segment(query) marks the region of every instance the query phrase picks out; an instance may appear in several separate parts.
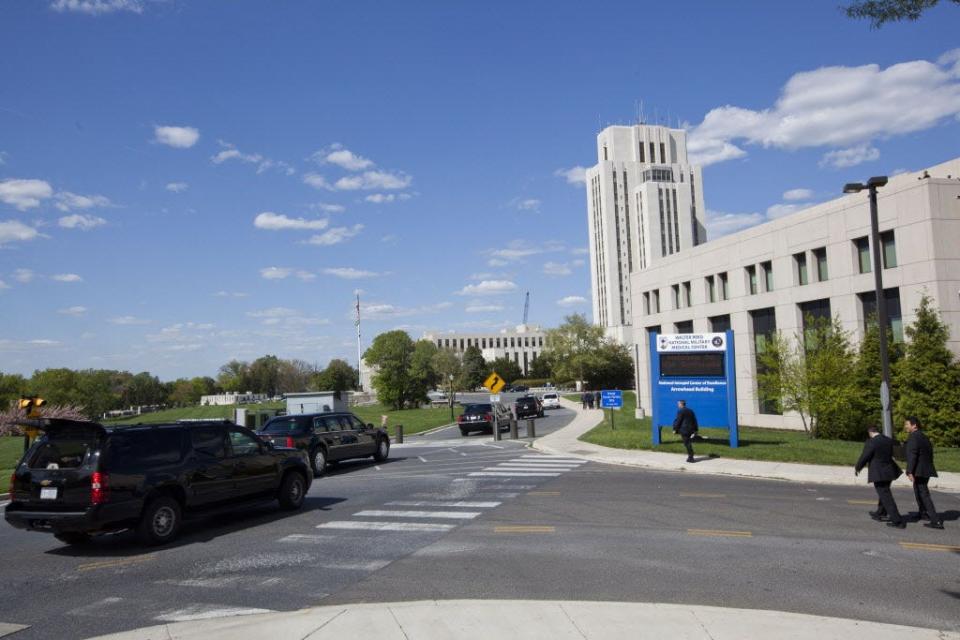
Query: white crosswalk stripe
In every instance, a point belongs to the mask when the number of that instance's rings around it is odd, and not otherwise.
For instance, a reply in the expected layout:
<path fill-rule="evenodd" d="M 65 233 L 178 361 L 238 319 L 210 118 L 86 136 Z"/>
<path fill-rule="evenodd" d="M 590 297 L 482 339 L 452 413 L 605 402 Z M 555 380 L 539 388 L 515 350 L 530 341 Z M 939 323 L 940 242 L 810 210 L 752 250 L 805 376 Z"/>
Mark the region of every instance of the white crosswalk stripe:
<path fill-rule="evenodd" d="M 387 506 L 424 507 L 438 507 L 449 508 L 453 507 L 470 508 L 493 508 L 498 506 L 503 503 L 496 501 L 431 501 L 394 501 L 386 503 Z"/>
<path fill-rule="evenodd" d="M 318 529 L 368 530 L 377 531 L 408 532 L 446 532 L 456 527 L 451 524 L 429 523 L 401 522 L 367 521 L 332 521 L 318 525 Z"/>
<path fill-rule="evenodd" d="M 469 477 L 557 477 L 562 474 L 558 472 L 553 473 L 545 472 L 513 472 L 503 471 L 483 470 L 485 471 L 469 473 Z"/>
<path fill-rule="evenodd" d="M 552 470 L 568 471 L 577 468 L 568 466 L 557 465 L 535 464 L 507 463 L 502 463 L 496 466 L 500 468 L 529 469 Z"/>
<path fill-rule="evenodd" d="M 365 510 L 352 514 L 356 517 L 374 517 L 383 518 L 385 517 L 435 519 L 472 519 L 482 514 L 480 512 L 440 511 L 419 511 L 397 510 Z"/>
<path fill-rule="evenodd" d="M 555 456 L 544 454 L 528 454 L 520 456 L 523 459 L 535 459 L 559 461 L 560 460 L 583 463 L 585 460 L 578 458 L 559 456 Z"/>

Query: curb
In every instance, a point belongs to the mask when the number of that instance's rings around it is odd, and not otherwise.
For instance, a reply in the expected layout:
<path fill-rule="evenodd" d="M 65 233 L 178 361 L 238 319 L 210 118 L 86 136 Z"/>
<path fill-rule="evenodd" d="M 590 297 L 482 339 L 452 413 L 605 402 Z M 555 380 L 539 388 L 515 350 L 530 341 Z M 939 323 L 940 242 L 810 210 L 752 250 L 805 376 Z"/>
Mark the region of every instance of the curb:
<path fill-rule="evenodd" d="M 453 422 L 425 431 L 419 432 L 414 434 L 410 434 L 409 436 L 405 434 L 405 438 L 408 437 L 412 438 L 420 436 L 428 435 L 451 427 L 456 426 L 457 422 Z"/>

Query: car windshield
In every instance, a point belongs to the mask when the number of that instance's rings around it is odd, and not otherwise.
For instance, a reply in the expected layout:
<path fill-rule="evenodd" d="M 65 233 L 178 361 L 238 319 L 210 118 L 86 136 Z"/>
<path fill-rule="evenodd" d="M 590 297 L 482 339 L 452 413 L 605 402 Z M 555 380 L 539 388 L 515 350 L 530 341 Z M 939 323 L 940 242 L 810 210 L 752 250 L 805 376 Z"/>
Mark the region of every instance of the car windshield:
<path fill-rule="evenodd" d="M 472 405 L 468 405 L 464 410 L 464 414 L 480 414 L 489 413 L 493 410 L 490 404 L 474 404 Z"/>
<path fill-rule="evenodd" d="M 260 430 L 265 433 L 276 434 L 287 434 L 300 433 L 306 430 L 306 421 L 300 418 L 290 417 L 292 418 L 272 419 Z"/>

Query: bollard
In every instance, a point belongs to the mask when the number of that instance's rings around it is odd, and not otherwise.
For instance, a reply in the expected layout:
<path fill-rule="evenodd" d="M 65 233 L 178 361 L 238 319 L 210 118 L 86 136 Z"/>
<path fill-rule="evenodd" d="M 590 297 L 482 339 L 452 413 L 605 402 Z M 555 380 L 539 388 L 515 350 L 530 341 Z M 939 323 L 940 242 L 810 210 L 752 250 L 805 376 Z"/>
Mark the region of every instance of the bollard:
<path fill-rule="evenodd" d="M 496 442 L 501 440 L 500 428 L 498 419 L 495 416 L 492 424 L 493 430 L 493 437 Z"/>
<path fill-rule="evenodd" d="M 400 444 L 404 442 L 403 429 L 403 424 L 397 424 L 395 428 L 395 443 Z"/>
<path fill-rule="evenodd" d="M 518 420 L 515 418 L 511 418 L 510 423 L 510 438 L 514 440 L 518 439 Z"/>
<path fill-rule="evenodd" d="M 535 425 L 535 420 L 531 419 L 527 419 L 527 437 L 532 438 L 536 438 Z"/>

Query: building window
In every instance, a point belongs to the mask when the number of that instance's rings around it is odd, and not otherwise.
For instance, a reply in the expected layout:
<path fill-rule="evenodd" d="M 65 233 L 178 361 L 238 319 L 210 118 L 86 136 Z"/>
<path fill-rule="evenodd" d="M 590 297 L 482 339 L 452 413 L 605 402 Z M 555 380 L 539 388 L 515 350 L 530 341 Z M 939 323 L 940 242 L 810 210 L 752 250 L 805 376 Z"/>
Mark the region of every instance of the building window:
<path fill-rule="evenodd" d="M 660 159 L 661 163 L 667 163 L 667 160 L 665 150 L 665 145 L 662 141 L 660 144 Z"/>
<path fill-rule="evenodd" d="M 653 301 L 654 313 L 660 313 L 661 310 L 659 289 L 653 291 Z"/>
<path fill-rule="evenodd" d="M 798 285 L 805 285 L 809 283 L 809 279 L 807 267 L 807 261 L 805 252 L 795 254 L 793 256 L 796 267 Z"/>
<path fill-rule="evenodd" d="M 859 272 L 860 274 L 871 272 L 871 265 L 869 241 L 867 237 L 862 237 L 853 240 L 857 257 Z"/>
<path fill-rule="evenodd" d="M 541 335 L 538 340 L 539 342 L 539 346 L 542 347 L 543 347 L 544 338 Z"/>
<path fill-rule="evenodd" d="M 683 302 L 685 307 L 690 307 L 692 304 L 691 287 L 691 283 L 688 281 L 683 283 Z"/>
<path fill-rule="evenodd" d="M 904 343 L 902 313 L 898 287 L 884 290 L 884 296 L 886 303 L 887 327 L 894 343 Z M 877 315 L 876 296 L 874 290 L 858 294 L 861 303 L 864 329 L 877 322 Z"/>
<path fill-rule="evenodd" d="M 650 292 L 643 292 L 643 311 L 645 315 L 650 315 Z"/>
<path fill-rule="evenodd" d="M 728 280 L 727 273 L 725 272 L 718 275 L 720 286 L 719 285 L 720 293 L 720 300 L 728 300 L 729 298 Z"/>
<path fill-rule="evenodd" d="M 641 141 L 639 145 L 639 162 L 644 163 L 645 161 L 645 156 L 643 142 Z"/>
<path fill-rule="evenodd" d="M 804 339 L 806 348 L 809 349 L 815 346 L 815 338 L 817 326 L 823 323 L 828 323 L 832 320 L 830 303 L 830 299 L 821 299 L 798 304 L 802 317 L 802 323 Z"/>
<path fill-rule="evenodd" d="M 680 289 L 680 285 L 672 285 L 671 290 L 672 288 L 673 304 L 673 309 L 681 309 Z"/>
<path fill-rule="evenodd" d="M 693 323 L 691 319 L 690 321 L 686 321 L 680 322 L 675 323 L 675 329 L 676 333 L 681 334 L 689 334 L 693 333 Z"/>
<path fill-rule="evenodd" d="M 763 271 L 764 279 L 764 291 L 769 292 L 774 290 L 774 284 L 772 264 L 771 261 L 767 261 L 760 264 Z"/>
<path fill-rule="evenodd" d="M 655 145 L 652 141 L 649 144 L 649 162 L 653 163 L 656 162 L 655 155 Z"/>
<path fill-rule="evenodd" d="M 753 265 L 746 267 L 746 272 L 748 280 L 748 284 L 749 294 L 753 295 L 757 294 L 758 290 L 756 267 Z"/>
<path fill-rule="evenodd" d="M 724 332 L 731 329 L 731 322 L 729 313 L 724 315 L 716 316 L 708 318 L 711 330 L 711 332 L 718 333 Z"/>
<path fill-rule="evenodd" d="M 603 149 L 604 159 L 605 161 L 608 160 L 608 151 L 607 146 L 604 146 Z"/>
<path fill-rule="evenodd" d="M 758 376 L 762 375 L 765 371 L 760 359 L 765 352 L 771 340 L 776 333 L 776 320 L 774 307 L 750 311 L 753 331 L 755 352 L 755 364 Z M 777 402 L 775 398 L 763 397 L 758 388 L 758 406 L 760 414 L 771 414 L 775 415 L 780 413 L 777 409 Z"/>
<path fill-rule="evenodd" d="M 516 346 L 516 341 L 514 337 L 511 337 L 510 339 L 510 343 L 509 343 L 511 348 L 515 348 Z"/>
<path fill-rule="evenodd" d="M 812 251 L 816 267 L 817 279 L 820 283 L 828 280 L 828 270 L 826 248 L 819 248 Z"/>
<path fill-rule="evenodd" d="M 891 230 L 880 234 L 880 240 L 883 265 L 883 269 L 889 269 L 897 266 L 896 248 L 895 243 L 894 232 Z"/>
<path fill-rule="evenodd" d="M 498 336 L 498 338 L 496 338 L 496 347 L 497 349 L 501 348 L 501 340 Z"/>
<path fill-rule="evenodd" d="M 715 280 L 714 276 L 707 276 L 705 279 L 708 300 L 711 304 L 716 301 Z"/>

